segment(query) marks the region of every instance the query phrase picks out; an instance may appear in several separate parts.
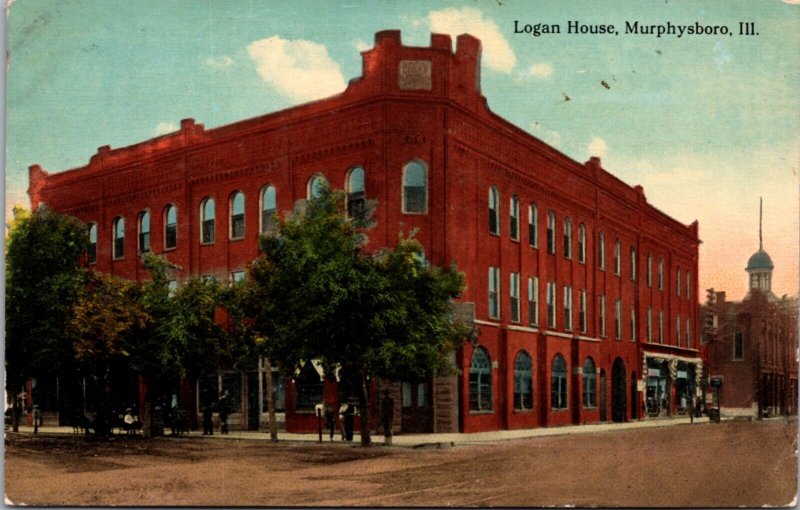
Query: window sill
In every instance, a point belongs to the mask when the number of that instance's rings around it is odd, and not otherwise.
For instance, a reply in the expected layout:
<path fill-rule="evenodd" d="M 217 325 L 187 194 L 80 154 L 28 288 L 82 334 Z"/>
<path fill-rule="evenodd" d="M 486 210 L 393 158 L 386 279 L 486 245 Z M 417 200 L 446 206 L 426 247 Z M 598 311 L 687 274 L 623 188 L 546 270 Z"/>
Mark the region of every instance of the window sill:
<path fill-rule="evenodd" d="M 123 257 L 116 257 L 112 258 L 112 262 L 114 262 L 121 261 L 125 259 L 124 255 Z"/>
<path fill-rule="evenodd" d="M 242 241 L 246 238 L 243 236 L 242 237 L 230 238 L 229 237 L 229 241 Z"/>
<path fill-rule="evenodd" d="M 529 414 L 533 412 L 533 410 L 531 409 L 515 409 L 513 410 L 514 414 Z"/>
<path fill-rule="evenodd" d="M 519 243 L 521 241 L 517 238 L 510 237 L 510 240 L 513 242 Z"/>
<path fill-rule="evenodd" d="M 406 210 L 402 211 L 402 214 L 409 215 L 427 215 L 428 213 L 427 211 L 421 212 L 413 212 L 405 211 Z"/>
<path fill-rule="evenodd" d="M 206 246 L 212 246 L 216 243 L 214 242 L 201 242 L 200 245 L 201 247 Z"/>
<path fill-rule="evenodd" d="M 470 410 L 469 413 L 471 415 L 489 415 L 494 414 L 494 410 L 481 410 L 483 411 Z"/>
<path fill-rule="evenodd" d="M 498 315 L 498 317 L 493 316 L 489 316 L 488 319 L 489 320 L 497 322 L 500 322 L 501 320 L 501 319 Z"/>
<path fill-rule="evenodd" d="M 169 248 L 164 248 L 163 251 L 164 253 L 174 251 L 176 250 L 176 247 L 171 247 Z"/>
<path fill-rule="evenodd" d="M 597 409 L 597 407 L 595 406 L 585 406 L 584 405 L 583 410 L 592 411 L 596 411 Z"/>
<path fill-rule="evenodd" d="M 551 408 L 550 412 L 556 413 L 565 412 L 569 411 L 569 408 Z"/>

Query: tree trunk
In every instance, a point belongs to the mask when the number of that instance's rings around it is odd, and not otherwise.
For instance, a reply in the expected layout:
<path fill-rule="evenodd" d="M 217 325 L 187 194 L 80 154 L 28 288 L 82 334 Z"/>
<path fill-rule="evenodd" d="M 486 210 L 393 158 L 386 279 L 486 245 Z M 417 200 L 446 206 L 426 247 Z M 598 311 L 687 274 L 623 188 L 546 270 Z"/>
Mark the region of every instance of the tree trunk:
<path fill-rule="evenodd" d="M 272 442 L 278 442 L 277 427 L 273 394 L 273 390 L 271 365 L 269 356 L 265 356 L 264 361 L 265 361 L 266 383 L 268 418 L 270 438 Z"/>
<path fill-rule="evenodd" d="M 360 431 L 361 445 L 368 448 L 371 444 L 370 429 L 369 427 L 370 419 L 369 403 L 367 389 L 368 380 L 365 374 L 362 374 L 359 396 L 359 406 L 361 410 L 360 415 Z"/>

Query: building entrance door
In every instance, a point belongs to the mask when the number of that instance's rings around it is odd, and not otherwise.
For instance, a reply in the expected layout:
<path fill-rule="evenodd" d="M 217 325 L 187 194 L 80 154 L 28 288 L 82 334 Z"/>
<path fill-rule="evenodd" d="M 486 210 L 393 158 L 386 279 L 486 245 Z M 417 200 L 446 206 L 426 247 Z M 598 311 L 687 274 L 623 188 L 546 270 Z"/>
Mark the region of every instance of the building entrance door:
<path fill-rule="evenodd" d="M 617 357 L 612 367 L 612 420 L 615 422 L 624 422 L 626 418 L 627 404 L 626 396 L 627 388 L 624 362 Z"/>
<path fill-rule="evenodd" d="M 604 422 L 607 421 L 607 396 L 606 373 L 604 369 L 600 369 L 600 421 Z"/>
<path fill-rule="evenodd" d="M 407 382 L 401 382 L 401 431 L 404 433 L 433 433 L 433 410 L 431 388 L 430 381 L 413 383 Z"/>

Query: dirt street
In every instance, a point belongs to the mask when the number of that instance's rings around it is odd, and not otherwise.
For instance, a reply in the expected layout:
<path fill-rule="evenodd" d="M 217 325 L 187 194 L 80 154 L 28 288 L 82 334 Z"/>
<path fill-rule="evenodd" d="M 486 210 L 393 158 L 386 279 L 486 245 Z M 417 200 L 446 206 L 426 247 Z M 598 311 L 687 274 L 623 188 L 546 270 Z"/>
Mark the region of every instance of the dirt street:
<path fill-rule="evenodd" d="M 689 425 L 567 436 L 542 437 L 491 444 L 438 449 L 370 448 L 339 444 L 321 446 L 314 443 L 270 443 L 265 441 L 192 438 L 131 439 L 119 437 L 109 443 L 64 436 L 34 437 L 6 434 L 5 491 L 11 502 L 32 505 L 98 505 L 333 506 L 531 506 L 558 505 L 724 507 L 790 504 L 795 496 L 797 481 L 797 421 Z"/>

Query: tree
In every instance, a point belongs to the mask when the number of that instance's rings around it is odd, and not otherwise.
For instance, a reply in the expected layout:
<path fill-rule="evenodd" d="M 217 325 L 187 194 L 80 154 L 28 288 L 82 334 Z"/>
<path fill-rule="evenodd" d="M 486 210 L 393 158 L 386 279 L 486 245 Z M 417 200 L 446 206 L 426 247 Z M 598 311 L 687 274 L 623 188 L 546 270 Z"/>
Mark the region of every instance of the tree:
<path fill-rule="evenodd" d="M 421 244 L 412 238 L 400 238 L 395 249 L 372 254 L 365 250 L 366 238 L 358 227 L 371 223 L 368 215 L 354 220 L 345 219 L 342 193 L 325 190 L 320 197 L 309 201 L 304 212 L 278 222 L 277 234 L 261 238 L 261 256 L 252 264 L 253 297 L 260 305 L 255 314 L 255 328 L 266 336 L 265 350 L 285 369 L 293 371 L 312 359 L 320 359 L 330 374 L 337 366 L 358 379 L 362 445 L 370 444 L 368 388 L 371 378 L 427 377 L 448 367 L 447 355 L 468 335 L 467 329 L 453 321 L 450 302 L 464 289 L 464 276 L 452 265 L 444 270 L 434 267 L 425 260 Z"/>
<path fill-rule="evenodd" d="M 87 226 L 76 218 L 56 213 L 41 205 L 35 213 L 27 217 L 15 208 L 17 216 L 9 232 L 6 273 L 6 389 L 9 396 L 16 396 L 26 380 L 44 371 L 62 373 L 72 368 L 73 355 L 71 342 L 65 332 L 72 309 L 86 283 L 86 271 L 79 265 L 88 245 Z M 14 397 L 14 431 L 18 428 L 19 404 Z"/>

